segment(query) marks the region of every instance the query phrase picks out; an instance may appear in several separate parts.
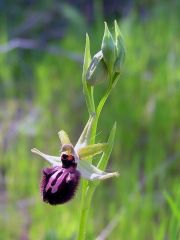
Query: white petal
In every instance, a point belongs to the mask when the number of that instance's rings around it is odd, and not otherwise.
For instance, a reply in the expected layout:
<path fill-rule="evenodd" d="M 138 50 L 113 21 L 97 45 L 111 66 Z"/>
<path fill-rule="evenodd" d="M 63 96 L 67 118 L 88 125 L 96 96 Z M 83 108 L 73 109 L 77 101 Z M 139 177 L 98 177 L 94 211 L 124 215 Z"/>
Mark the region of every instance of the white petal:
<path fill-rule="evenodd" d="M 42 152 L 35 148 L 31 149 L 31 151 L 32 152 L 40 156 L 46 160 L 54 166 L 58 166 L 56 165 L 60 166 L 61 164 L 60 157 L 52 156 L 42 153 Z"/>
<path fill-rule="evenodd" d="M 102 171 L 96 167 L 91 164 L 87 161 L 80 160 L 78 163 L 77 168 L 80 172 L 82 177 L 83 177 L 89 180 L 102 180 L 116 176 L 120 175 L 117 172 L 109 173 Z"/>

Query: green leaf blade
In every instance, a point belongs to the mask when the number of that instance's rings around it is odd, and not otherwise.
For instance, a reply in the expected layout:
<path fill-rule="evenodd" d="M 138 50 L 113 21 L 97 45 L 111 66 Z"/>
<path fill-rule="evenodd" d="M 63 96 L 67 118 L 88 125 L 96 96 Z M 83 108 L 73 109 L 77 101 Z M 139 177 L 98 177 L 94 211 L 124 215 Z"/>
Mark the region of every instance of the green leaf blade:
<path fill-rule="evenodd" d="M 101 158 L 97 166 L 99 168 L 103 170 L 105 170 L 106 167 L 108 163 L 110 155 L 112 151 L 114 143 L 115 136 L 116 130 L 116 124 L 115 122 L 111 130 L 108 140 L 107 145 L 108 143 L 108 145 Z"/>

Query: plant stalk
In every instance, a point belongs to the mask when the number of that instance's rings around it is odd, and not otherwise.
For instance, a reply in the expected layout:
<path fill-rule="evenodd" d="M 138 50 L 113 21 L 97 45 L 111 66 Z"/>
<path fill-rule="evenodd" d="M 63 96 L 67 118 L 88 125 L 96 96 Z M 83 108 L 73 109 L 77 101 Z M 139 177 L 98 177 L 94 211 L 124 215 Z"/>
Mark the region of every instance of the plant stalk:
<path fill-rule="evenodd" d="M 82 187 L 82 196 L 81 209 L 80 222 L 78 232 L 77 240 L 85 240 L 86 238 L 86 229 L 88 216 L 90 207 L 93 194 L 95 190 L 95 186 L 91 185 L 88 184 L 87 180 L 83 180 Z"/>

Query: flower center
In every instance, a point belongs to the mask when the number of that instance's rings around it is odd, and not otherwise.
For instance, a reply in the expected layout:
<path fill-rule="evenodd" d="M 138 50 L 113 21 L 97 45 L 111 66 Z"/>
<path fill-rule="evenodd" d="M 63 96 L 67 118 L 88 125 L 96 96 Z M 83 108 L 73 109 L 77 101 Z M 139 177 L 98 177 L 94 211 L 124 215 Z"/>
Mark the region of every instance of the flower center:
<path fill-rule="evenodd" d="M 69 154 L 70 155 L 63 153 L 61 156 L 62 166 L 64 168 L 75 167 L 78 165 L 75 163 L 75 159 L 73 155 Z"/>

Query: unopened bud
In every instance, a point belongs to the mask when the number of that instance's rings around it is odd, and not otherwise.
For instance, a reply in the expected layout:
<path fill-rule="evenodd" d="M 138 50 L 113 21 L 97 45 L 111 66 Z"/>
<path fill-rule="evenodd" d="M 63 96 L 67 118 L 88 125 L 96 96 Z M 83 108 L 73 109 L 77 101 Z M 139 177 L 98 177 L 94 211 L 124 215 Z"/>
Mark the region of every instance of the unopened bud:
<path fill-rule="evenodd" d="M 117 22 L 116 21 L 114 22 L 115 28 L 115 37 L 116 53 L 116 61 L 114 67 L 114 72 L 119 73 L 120 71 L 125 58 L 125 53 L 124 42 L 122 36 L 122 35 L 118 26 Z"/>
<path fill-rule="evenodd" d="M 88 84 L 93 85 L 106 81 L 108 77 L 108 74 L 106 66 L 103 60 L 103 56 L 102 51 L 100 51 L 96 54 L 95 54 L 87 71 L 86 75 L 86 79 L 88 83 Z"/>
<path fill-rule="evenodd" d="M 116 48 L 115 43 L 111 34 L 105 21 L 105 27 L 104 34 L 102 42 L 101 48 L 103 55 L 103 59 L 105 63 L 110 74 L 112 74 L 113 68 L 116 58 Z"/>

